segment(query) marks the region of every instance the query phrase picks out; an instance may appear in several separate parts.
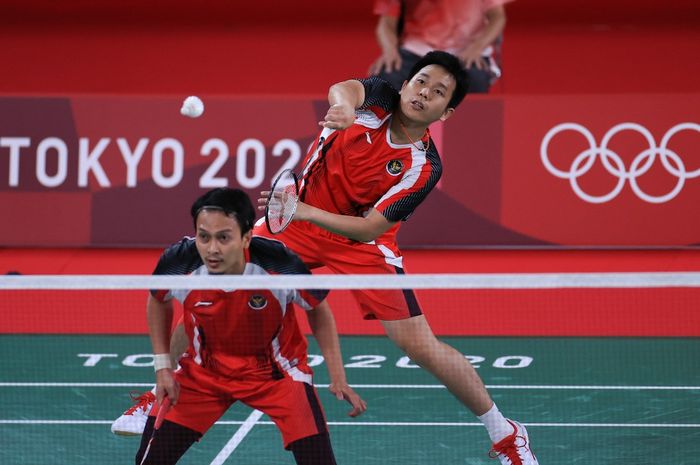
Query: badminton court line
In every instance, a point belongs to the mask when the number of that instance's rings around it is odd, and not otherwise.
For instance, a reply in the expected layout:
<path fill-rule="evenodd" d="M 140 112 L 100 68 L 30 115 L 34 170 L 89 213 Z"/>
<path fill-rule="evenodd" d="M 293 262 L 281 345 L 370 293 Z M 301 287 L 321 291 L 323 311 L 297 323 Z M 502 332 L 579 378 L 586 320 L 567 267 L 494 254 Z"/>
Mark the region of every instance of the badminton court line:
<path fill-rule="evenodd" d="M 661 386 L 639 385 L 486 385 L 486 389 L 543 390 L 700 390 L 700 386 Z M 0 387 L 152 387 L 154 383 L 127 383 L 107 382 L 103 383 L 95 382 L 0 382 Z M 352 384 L 351 387 L 355 389 L 446 389 L 444 385 L 402 384 Z M 315 384 L 315 388 L 327 388 L 329 384 Z"/>
<path fill-rule="evenodd" d="M 526 427 L 545 427 L 594 428 L 700 428 L 700 423 L 572 423 L 550 422 L 523 422 Z M 430 427 L 483 427 L 483 423 L 479 422 L 384 422 L 378 421 L 374 422 L 330 421 L 326 423 L 331 426 L 365 426 Z M 49 420 L 45 419 L 27 420 L 18 420 L 0 419 L 0 425 L 111 425 L 114 420 Z M 247 425 L 246 435 L 254 425 L 274 425 L 273 421 L 252 421 L 255 411 L 245 421 L 223 420 L 217 421 L 215 425 Z"/>
<path fill-rule="evenodd" d="M 262 416 L 262 412 L 258 410 L 254 410 L 242 424 L 240 427 L 214 459 L 211 463 L 211 465 L 222 465 L 233 452 Z"/>

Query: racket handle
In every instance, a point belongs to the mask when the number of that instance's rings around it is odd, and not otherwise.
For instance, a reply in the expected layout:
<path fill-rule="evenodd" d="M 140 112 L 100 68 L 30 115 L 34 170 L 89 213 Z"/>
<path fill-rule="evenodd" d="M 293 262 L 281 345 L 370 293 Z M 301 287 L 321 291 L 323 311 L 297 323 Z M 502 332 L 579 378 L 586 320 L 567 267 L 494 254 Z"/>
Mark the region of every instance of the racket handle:
<path fill-rule="evenodd" d="M 160 404 L 158 413 L 155 420 L 154 429 L 159 429 L 162 424 L 164 420 L 165 416 L 170 409 L 171 404 L 169 397 L 165 396 Z"/>

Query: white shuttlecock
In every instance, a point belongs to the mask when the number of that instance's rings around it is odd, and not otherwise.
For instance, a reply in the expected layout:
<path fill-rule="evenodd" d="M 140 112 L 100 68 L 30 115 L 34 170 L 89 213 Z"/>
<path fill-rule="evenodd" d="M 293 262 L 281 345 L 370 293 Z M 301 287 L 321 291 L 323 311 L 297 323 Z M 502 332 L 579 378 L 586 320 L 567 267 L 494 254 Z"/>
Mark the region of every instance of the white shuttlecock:
<path fill-rule="evenodd" d="M 189 96 L 184 100 L 180 111 L 182 115 L 192 118 L 196 118 L 202 115 L 204 111 L 204 105 L 202 101 L 199 97 L 195 96 Z"/>

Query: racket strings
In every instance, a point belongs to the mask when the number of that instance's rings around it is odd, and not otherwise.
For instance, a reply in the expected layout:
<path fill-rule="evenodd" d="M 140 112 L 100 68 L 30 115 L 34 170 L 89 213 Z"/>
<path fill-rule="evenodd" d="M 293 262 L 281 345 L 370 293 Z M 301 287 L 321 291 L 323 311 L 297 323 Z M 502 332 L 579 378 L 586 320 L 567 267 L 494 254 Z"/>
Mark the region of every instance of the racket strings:
<path fill-rule="evenodd" d="M 286 228 L 293 218 L 297 208 L 299 198 L 300 184 L 304 185 L 304 180 L 308 175 L 307 171 L 323 151 L 324 143 L 329 135 L 335 131 L 331 129 L 324 128 L 319 139 L 317 146 L 313 154 L 307 161 L 301 172 L 301 181 L 291 169 L 284 170 L 273 183 L 266 205 L 265 218 L 268 229 L 273 235 L 281 232 Z"/>
<path fill-rule="evenodd" d="M 269 227 L 272 233 L 281 232 L 288 224 L 291 220 L 296 210 L 298 196 L 296 179 L 293 173 L 290 171 L 282 174 L 273 187 L 270 196 L 267 206 L 267 216 Z"/>

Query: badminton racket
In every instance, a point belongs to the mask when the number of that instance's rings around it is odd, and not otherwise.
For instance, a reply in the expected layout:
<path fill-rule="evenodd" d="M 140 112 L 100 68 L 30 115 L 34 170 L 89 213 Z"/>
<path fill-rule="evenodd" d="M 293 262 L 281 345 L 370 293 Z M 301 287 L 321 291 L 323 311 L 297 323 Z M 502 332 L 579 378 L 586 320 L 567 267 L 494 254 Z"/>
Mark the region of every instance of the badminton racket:
<path fill-rule="evenodd" d="M 161 426 L 164 420 L 167 413 L 170 409 L 171 405 L 170 398 L 166 396 L 161 403 L 154 425 L 154 430 L 158 430 Z"/>
<path fill-rule="evenodd" d="M 140 464 L 143 464 L 147 457 L 156 431 L 161 427 L 167 413 L 170 410 L 171 404 L 169 397 L 165 396 L 160 404 L 158 414 L 157 414 L 152 433 Z"/>
<path fill-rule="evenodd" d="M 296 211 L 299 199 L 300 183 L 300 177 L 291 169 L 284 169 L 273 182 L 271 189 L 268 195 L 265 210 L 265 220 L 268 230 L 273 234 L 278 234 L 285 230 L 293 218 Z M 322 151 L 323 145 L 327 137 L 335 130 L 324 128 L 319 138 L 319 141 L 314 152 L 309 158 L 301 172 L 301 178 L 302 180 L 309 165 L 318 158 Z"/>

